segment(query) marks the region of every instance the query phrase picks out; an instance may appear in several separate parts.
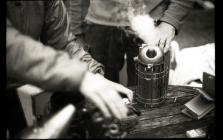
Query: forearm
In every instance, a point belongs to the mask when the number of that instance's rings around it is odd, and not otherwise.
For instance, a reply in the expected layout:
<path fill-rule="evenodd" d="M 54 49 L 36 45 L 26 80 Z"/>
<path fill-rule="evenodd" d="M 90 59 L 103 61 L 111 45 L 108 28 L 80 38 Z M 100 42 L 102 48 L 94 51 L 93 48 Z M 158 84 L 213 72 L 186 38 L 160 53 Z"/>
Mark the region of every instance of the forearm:
<path fill-rule="evenodd" d="M 49 90 L 58 91 L 56 90 L 71 91 L 76 90 L 81 82 L 82 78 L 85 73 L 87 66 L 77 60 L 70 58 L 67 53 L 60 51 L 56 51 L 49 47 L 44 46 L 40 43 L 26 36 L 20 34 L 17 30 L 12 27 L 8 27 L 7 23 L 6 57 L 7 71 L 7 77 L 11 77 L 20 81 L 26 83 L 32 84 L 44 89 Z"/>
<path fill-rule="evenodd" d="M 90 72 L 95 73 L 99 73 L 103 75 L 104 75 L 104 66 L 100 63 L 93 59 L 91 55 L 85 50 L 84 49 L 82 45 L 82 47 L 79 45 L 74 45 L 76 44 L 75 42 L 71 42 L 66 48 L 69 53 L 71 57 L 77 59 L 86 64 L 87 64 L 87 68 Z"/>
<path fill-rule="evenodd" d="M 100 69 L 101 69 L 102 65 L 94 60 L 87 51 L 87 46 L 86 44 L 79 41 L 77 39 L 73 34 L 70 29 L 70 24 L 67 12 L 66 11 L 65 5 L 60 1 L 53 1 L 52 4 L 53 6 L 48 5 L 48 9 L 46 11 L 46 15 L 44 27 L 45 30 L 43 30 L 41 38 L 44 44 L 51 46 L 59 50 L 63 50 L 67 51 L 72 58 L 82 61 L 87 59 L 88 60 L 83 62 L 88 65 L 88 70 L 92 71 L 90 72 L 94 72 Z M 72 3 L 71 0 L 70 3 Z M 93 68 L 91 67 L 94 66 Z"/>
<path fill-rule="evenodd" d="M 185 21 L 185 19 L 188 15 L 191 9 L 193 8 L 194 2 L 193 0 L 171 0 L 170 4 L 164 14 L 159 20 L 161 22 L 165 22 L 173 26 L 176 30 L 176 34 L 178 33 L 180 29 L 180 25 Z"/>

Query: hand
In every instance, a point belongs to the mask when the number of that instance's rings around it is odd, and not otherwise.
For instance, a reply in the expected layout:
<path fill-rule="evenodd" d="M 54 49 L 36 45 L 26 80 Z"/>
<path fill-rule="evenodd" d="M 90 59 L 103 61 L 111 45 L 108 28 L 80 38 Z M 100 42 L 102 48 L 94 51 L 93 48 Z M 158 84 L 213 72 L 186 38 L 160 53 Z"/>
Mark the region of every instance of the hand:
<path fill-rule="evenodd" d="M 161 22 L 155 29 L 156 34 L 156 38 L 155 42 L 157 43 L 156 45 L 162 48 L 165 54 L 169 49 L 170 45 L 170 44 L 173 39 L 175 35 L 175 28 L 171 25 L 167 23 L 163 22 Z"/>
<path fill-rule="evenodd" d="M 101 110 L 105 117 L 111 117 L 113 113 L 116 118 L 121 119 L 127 117 L 128 109 L 124 102 L 119 94 L 119 92 L 126 95 L 131 102 L 133 98 L 133 92 L 130 90 L 119 84 L 110 81 L 106 79 L 102 76 L 98 74 L 93 74 L 89 72 L 87 72 L 84 77 L 80 86 L 80 91 L 85 97 L 90 99 L 93 103 L 95 103 L 97 107 Z"/>
<path fill-rule="evenodd" d="M 175 35 L 175 28 L 171 25 L 165 22 L 161 22 L 158 26 L 154 26 L 154 20 L 148 15 L 139 15 L 141 16 L 136 16 L 132 18 L 130 18 L 131 27 L 132 29 L 138 37 L 142 39 L 144 42 L 145 43 L 149 45 L 156 45 L 160 47 L 164 52 L 164 53 L 168 51 L 169 49 L 170 43 L 174 37 Z"/>

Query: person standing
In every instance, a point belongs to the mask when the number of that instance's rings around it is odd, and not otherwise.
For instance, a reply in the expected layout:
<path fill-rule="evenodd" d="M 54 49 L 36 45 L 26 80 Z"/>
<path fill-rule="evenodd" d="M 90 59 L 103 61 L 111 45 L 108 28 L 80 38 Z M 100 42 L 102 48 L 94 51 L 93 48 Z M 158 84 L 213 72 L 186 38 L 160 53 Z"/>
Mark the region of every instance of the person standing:
<path fill-rule="evenodd" d="M 136 85 L 137 81 L 135 74 L 134 62 L 133 58 L 138 55 L 138 46 L 143 42 L 141 38 L 134 34 L 128 33 L 131 32 L 130 22 L 128 17 L 129 7 L 130 6 L 134 9 L 144 10 L 142 12 L 148 14 L 156 21 L 157 25 L 155 29 L 156 37 L 154 41 L 157 44 L 166 52 L 169 50 L 169 46 L 175 35 L 177 35 L 180 29 L 180 25 L 185 21 L 185 18 L 194 4 L 194 1 L 190 0 L 185 1 L 181 0 L 123 0 L 90 0 L 90 5 L 85 20 L 87 25 L 86 26 L 84 34 L 85 36 L 85 40 L 90 47 L 90 52 L 93 58 L 102 63 L 105 67 L 105 77 L 115 82 L 119 82 L 119 73 L 123 66 L 124 62 L 124 57 L 126 53 L 127 59 L 127 64 L 128 86 Z M 71 4 L 69 8 L 72 9 L 78 9 L 77 5 L 73 5 Z M 72 4 L 76 1 L 71 1 Z M 71 14 L 72 16 L 76 14 Z"/>

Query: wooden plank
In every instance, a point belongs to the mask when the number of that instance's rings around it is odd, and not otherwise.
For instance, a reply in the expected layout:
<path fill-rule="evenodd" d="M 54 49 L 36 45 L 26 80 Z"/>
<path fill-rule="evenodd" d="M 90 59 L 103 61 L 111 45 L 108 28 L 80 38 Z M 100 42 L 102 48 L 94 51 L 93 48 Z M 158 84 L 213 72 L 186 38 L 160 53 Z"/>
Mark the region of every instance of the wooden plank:
<path fill-rule="evenodd" d="M 180 114 L 181 112 L 181 108 L 176 106 L 180 106 L 178 105 L 175 103 L 171 104 L 168 104 L 159 108 L 158 108 L 151 110 L 141 110 L 141 116 L 132 115 L 130 116 L 126 119 L 122 120 L 121 125 L 122 127 L 127 128 L 135 129 L 136 128 L 132 128 L 132 124 L 133 125 L 139 123 L 134 121 L 140 121 L 144 122 L 143 121 L 152 119 L 157 118 L 173 115 Z M 133 121 L 135 122 L 132 122 Z"/>
<path fill-rule="evenodd" d="M 155 110 L 142 112 L 142 114 L 139 118 L 140 121 L 145 121 L 150 119 L 163 117 L 167 116 L 171 116 L 175 115 L 180 114 L 183 107 L 182 106 L 176 107 L 172 107 L 169 106 L 161 108 Z"/>
<path fill-rule="evenodd" d="M 185 134 L 187 130 L 193 129 L 201 127 L 206 127 L 213 121 L 214 115 L 214 111 L 213 111 L 206 116 L 200 120 L 194 120 L 188 117 L 181 113 L 181 111 L 184 107 L 183 105 L 191 99 L 198 94 L 195 89 L 194 87 L 182 86 L 168 86 L 168 91 L 167 98 L 164 104 L 160 105 L 159 107 L 153 108 L 146 108 L 136 102 L 133 102 L 133 106 L 141 111 L 142 115 L 138 117 L 137 118 L 139 122 L 133 128 L 128 130 L 128 136 L 126 137 L 133 138 L 154 138 L 181 137 L 185 137 Z M 132 88 L 135 92 L 137 92 L 136 87 L 132 87 L 131 90 Z"/>
<path fill-rule="evenodd" d="M 183 104 L 190 100 L 193 97 L 198 94 L 196 91 L 193 87 L 183 86 L 169 86 L 168 89 L 167 98 L 165 102 L 166 103 L 159 106 L 163 106 L 167 104 L 174 103 L 176 102 L 177 103 L 181 102 Z M 143 107 L 143 104 L 139 103 L 135 100 L 133 100 L 133 104 L 136 109 L 147 110 L 152 110 L 157 108 Z M 137 94 L 137 88 L 135 85 L 134 87 L 130 87 L 134 92 L 134 94 Z M 186 99 L 188 98 L 188 100 L 184 100 Z"/>
<path fill-rule="evenodd" d="M 181 86 L 169 85 L 167 91 L 167 92 L 169 95 L 170 96 L 172 95 L 170 93 L 182 92 L 185 93 L 193 94 L 197 94 L 194 89 L 197 89 L 195 87 L 185 86 Z M 133 87 L 128 87 L 135 92 L 137 92 L 137 86 L 131 86 Z"/>
<path fill-rule="evenodd" d="M 167 138 L 187 138 L 186 134 L 184 132 L 183 134 L 179 134 L 166 137 Z"/>
<path fill-rule="evenodd" d="M 163 104 L 158 107 L 154 108 L 145 107 L 143 106 L 145 105 L 134 102 L 133 105 L 136 109 L 138 109 L 142 111 L 149 111 L 158 109 L 164 107 L 170 107 L 182 105 L 186 103 L 188 101 L 194 97 L 195 96 L 190 95 L 190 96 L 181 97 L 173 98 L 167 98 L 167 99 L 164 104 Z"/>
<path fill-rule="evenodd" d="M 141 111 L 141 116 L 130 116 L 129 118 L 125 119 L 125 122 L 123 122 L 123 125 L 129 125 L 125 123 L 127 122 L 126 121 L 136 120 L 136 119 L 140 120 L 144 120 L 159 117 L 163 117 L 171 115 L 179 114 L 181 113 L 181 109 L 183 108 L 182 104 L 183 104 L 193 97 L 189 97 L 185 98 L 181 97 L 177 99 L 175 103 L 173 99 L 172 99 L 167 100 L 167 102 L 161 106 L 157 108 L 146 108 L 146 109 L 141 106 L 138 106 L 137 108 L 137 104 L 133 106 Z M 131 126 L 131 123 L 130 124 Z"/>
<path fill-rule="evenodd" d="M 134 133 L 146 130 L 147 129 L 156 128 L 169 125 L 181 123 L 186 122 L 191 122 L 191 121 L 195 122 L 198 120 L 194 120 L 182 114 L 177 114 L 177 115 L 161 117 L 154 118 L 141 121 L 139 121 L 139 123 L 130 131 L 128 132 L 130 133 Z M 214 117 L 214 112 L 212 112 L 206 116 L 201 120 L 203 120 L 207 118 L 211 118 L 212 120 Z M 200 121 L 199 119 L 198 123 Z"/>
<path fill-rule="evenodd" d="M 172 115 L 163 117 L 159 117 L 150 119 L 142 120 L 144 121 L 139 121 L 139 123 L 134 127 L 134 131 L 133 131 L 129 133 L 134 133 L 140 131 L 151 128 L 155 128 L 168 125 L 173 124 L 175 124 L 187 121 L 191 121 L 193 119 L 184 116 L 180 114 L 176 114 L 178 115 Z"/>
<path fill-rule="evenodd" d="M 181 136 L 182 138 L 182 134 L 185 134 L 187 130 L 195 129 L 197 128 L 206 127 L 211 123 L 213 122 L 213 116 L 209 115 L 209 117 L 205 117 L 205 118 L 198 121 L 197 120 L 185 121 L 179 121 L 179 123 L 173 123 L 163 126 L 159 126 L 155 128 L 147 128 L 143 130 L 137 131 L 131 132 L 133 133 L 128 133 L 127 137 L 130 138 L 164 138 L 171 137 L 178 138 L 178 134 L 180 138 Z"/>

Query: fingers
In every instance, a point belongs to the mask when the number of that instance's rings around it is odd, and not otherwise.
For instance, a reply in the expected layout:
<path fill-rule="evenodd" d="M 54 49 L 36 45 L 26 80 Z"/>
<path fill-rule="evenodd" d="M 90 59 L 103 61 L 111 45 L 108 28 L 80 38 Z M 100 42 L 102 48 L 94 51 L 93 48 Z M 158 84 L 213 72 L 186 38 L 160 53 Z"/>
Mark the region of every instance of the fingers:
<path fill-rule="evenodd" d="M 164 53 L 166 53 L 170 48 L 170 46 L 171 40 L 169 39 L 166 40 L 166 45 L 164 49 Z"/>
<path fill-rule="evenodd" d="M 119 92 L 126 94 L 129 99 L 132 100 L 133 96 L 133 95 L 132 91 L 128 89 L 123 86 L 116 83 L 112 82 L 108 80 L 102 76 L 98 74 L 96 74 L 86 73 L 86 74 L 80 86 L 80 91 L 84 96 L 88 98 L 101 110 L 105 117 L 111 117 L 111 115 L 119 119 L 125 118 L 127 115 L 128 110 L 121 97 L 119 94 Z M 93 81 L 98 81 L 96 82 L 91 82 Z"/>
<path fill-rule="evenodd" d="M 159 46 L 163 51 L 165 53 L 169 50 L 170 46 L 170 43 L 172 41 L 166 38 L 164 39 L 160 39 L 157 44 L 157 46 Z"/>
<path fill-rule="evenodd" d="M 120 116 L 117 118 L 122 119 L 127 117 L 127 113 L 128 111 L 127 107 L 124 103 L 120 95 L 116 92 L 110 92 L 110 94 L 113 94 L 109 97 L 113 97 L 111 99 L 114 106 L 113 106 L 117 114 L 114 116 L 118 116 L 116 115 Z"/>
<path fill-rule="evenodd" d="M 127 117 L 127 113 L 128 111 L 126 106 L 122 100 L 118 93 L 112 90 L 109 90 L 105 93 L 101 93 L 100 95 L 102 99 L 103 99 L 107 106 L 115 117 L 119 119 L 121 119 Z"/>
<path fill-rule="evenodd" d="M 89 97 L 95 104 L 102 112 L 105 117 L 110 118 L 111 116 L 111 114 L 108 109 L 105 103 L 104 101 L 103 103 L 103 99 L 99 96 L 96 95 L 98 94 L 91 94 L 94 95 Z"/>
<path fill-rule="evenodd" d="M 159 46 L 164 52 L 164 49 L 166 45 L 166 39 L 160 39 L 157 44 L 158 48 Z"/>
<path fill-rule="evenodd" d="M 115 83 L 110 81 L 108 82 L 112 82 L 111 83 L 116 90 L 122 94 L 125 94 L 131 102 L 133 99 L 133 91 L 125 87 L 124 86 L 117 83 Z"/>

